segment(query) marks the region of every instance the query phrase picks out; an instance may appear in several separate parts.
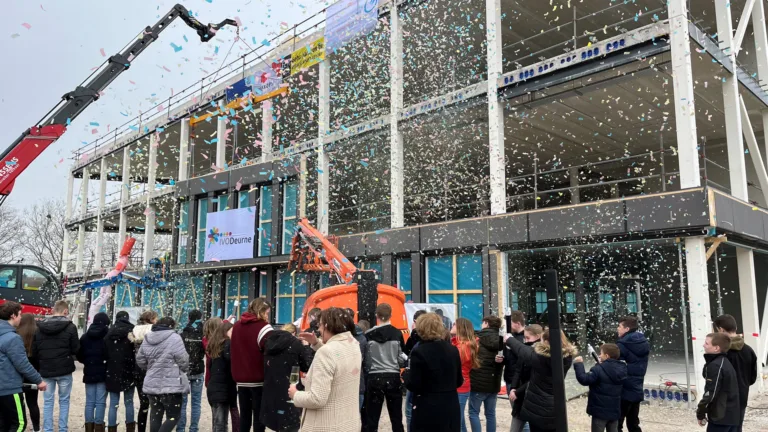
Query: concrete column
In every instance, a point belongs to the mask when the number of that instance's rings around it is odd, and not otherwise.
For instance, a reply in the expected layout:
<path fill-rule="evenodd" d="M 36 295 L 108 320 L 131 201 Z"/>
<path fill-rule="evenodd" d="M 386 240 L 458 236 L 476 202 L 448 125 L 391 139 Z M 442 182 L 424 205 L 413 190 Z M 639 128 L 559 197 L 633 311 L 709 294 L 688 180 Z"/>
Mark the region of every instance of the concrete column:
<path fill-rule="evenodd" d="M 748 201 L 748 195 L 744 151 L 744 145 L 742 135 L 742 123 L 740 115 L 740 108 L 738 82 L 736 75 L 723 71 L 725 75 L 723 83 L 723 111 L 725 116 L 728 156 L 728 163 L 731 194 L 741 200 Z M 728 57 L 731 62 L 735 67 L 735 51 L 733 47 L 733 32 L 730 0 L 715 0 L 718 39 L 720 48 Z"/>
<path fill-rule="evenodd" d="M 84 271 L 84 256 L 85 234 L 85 225 L 81 223 L 78 227 L 78 243 L 77 247 L 76 270 L 78 273 Z"/>
<path fill-rule="evenodd" d="M 118 244 L 121 247 L 127 235 L 127 219 L 128 221 L 127 213 L 121 208 L 119 221 Z"/>
<path fill-rule="evenodd" d="M 82 177 L 80 196 L 80 216 L 83 217 L 87 214 L 88 191 L 90 173 L 90 169 L 89 166 L 85 166 L 82 171 L 83 172 Z"/>
<path fill-rule="evenodd" d="M 419 252 L 412 252 L 410 256 L 411 262 L 411 289 L 412 301 L 416 303 L 422 303 L 426 302 L 425 274 L 426 268 L 426 264 L 424 256 Z"/>
<path fill-rule="evenodd" d="M 306 153 L 302 153 L 300 157 L 299 191 L 299 202 L 298 215 L 300 220 L 307 217 L 306 213 L 307 195 L 307 178 L 308 174 L 307 161 L 307 157 Z"/>
<path fill-rule="evenodd" d="M 158 134 L 152 134 L 150 139 L 148 160 L 147 183 L 148 197 L 152 195 L 156 188 L 157 155 L 158 147 Z"/>
<path fill-rule="evenodd" d="M 127 145 L 123 150 L 122 180 L 121 193 L 121 207 L 129 201 L 131 185 L 130 176 L 131 159 L 130 158 L 130 151 Z"/>
<path fill-rule="evenodd" d="M 154 234 L 156 219 L 155 211 L 154 207 L 148 204 L 146 209 L 145 224 L 144 254 L 144 266 L 148 265 L 153 253 L 154 245 Z"/>
<path fill-rule="evenodd" d="M 755 41 L 755 53 L 759 80 L 764 81 L 768 80 L 768 30 L 766 27 L 764 1 L 756 1 L 753 7 L 752 13 L 753 33 Z M 763 157 L 766 159 L 762 162 L 768 166 L 768 110 L 764 110 L 762 114 L 764 130 L 764 142 Z"/>
<path fill-rule="evenodd" d="M 692 346 L 692 353 L 694 368 L 692 374 L 695 380 L 696 389 L 700 398 L 703 393 L 705 382 L 701 373 L 704 365 L 704 351 L 703 346 L 707 334 L 712 333 L 712 323 L 706 259 L 706 246 L 703 237 L 685 238 L 686 273 L 687 277 L 689 315 Z"/>
<path fill-rule="evenodd" d="M 318 188 L 317 229 L 324 234 L 328 234 L 329 224 L 329 178 L 328 157 L 325 150 L 325 141 L 328 131 L 330 115 L 330 73 L 328 61 L 322 61 L 319 65 L 319 90 L 318 113 L 318 143 L 317 154 Z"/>
<path fill-rule="evenodd" d="M 261 103 L 262 111 L 262 152 L 261 161 L 266 162 L 271 156 L 273 149 L 273 126 L 274 122 L 273 111 L 273 105 L 271 100 L 267 100 Z"/>
<path fill-rule="evenodd" d="M 390 40 L 390 60 L 391 64 L 390 89 L 391 100 L 390 119 L 390 154 L 391 162 L 390 172 L 391 228 L 399 228 L 404 226 L 404 151 L 402 134 L 399 129 L 398 119 L 403 107 L 403 35 L 396 2 L 392 2 L 390 13 L 390 27 L 391 31 Z"/>
<path fill-rule="evenodd" d="M 74 181 L 74 174 L 70 171 L 68 175 L 67 194 L 65 212 L 65 224 L 71 219 L 73 211 L 73 203 Z M 70 258 L 69 254 L 70 232 L 66 227 L 64 230 L 62 254 L 62 259 L 61 268 L 58 270 L 62 273 L 66 273 Z"/>
<path fill-rule="evenodd" d="M 185 118 L 181 120 L 179 160 L 179 167 L 178 180 L 183 181 L 188 179 L 189 144 L 190 142 L 190 127 L 189 118 Z"/>
<path fill-rule="evenodd" d="M 673 79 L 676 129 L 681 189 L 699 187 L 701 183 L 697 145 L 697 134 L 695 114 L 692 67 L 690 57 L 690 37 L 688 27 L 688 18 L 687 0 L 668 0 L 668 14 L 670 21 L 670 33 Z"/>
<path fill-rule="evenodd" d="M 216 155 L 216 165 L 217 169 L 221 170 L 225 170 L 227 168 L 226 157 L 226 129 L 227 125 L 225 116 L 218 116 L 217 119 L 217 132 Z"/>
<path fill-rule="evenodd" d="M 736 247 L 741 309 L 742 325 L 741 333 L 743 333 L 745 342 L 753 348 L 756 353 L 763 352 L 763 338 L 760 337 L 760 325 L 757 290 L 755 276 L 754 254 L 752 250 L 739 247 Z M 762 390 L 763 386 L 762 373 L 759 372 L 757 381 L 752 387 L 756 390 Z M 763 359 L 757 364 L 762 364 Z"/>
<path fill-rule="evenodd" d="M 107 170 L 108 170 L 106 158 L 101 158 L 100 164 L 99 203 L 97 213 L 97 222 L 96 243 L 95 262 L 94 264 L 95 268 L 99 269 L 103 267 L 102 257 L 103 253 L 103 246 L 104 238 L 103 240 L 104 226 L 103 214 L 106 199 L 107 177 Z"/>
<path fill-rule="evenodd" d="M 498 96 L 498 78 L 503 74 L 502 45 L 501 0 L 486 0 L 486 28 L 487 46 L 488 84 L 487 91 L 489 115 L 489 141 L 490 163 L 490 190 L 491 214 L 494 215 L 506 213 L 506 186 L 505 165 L 504 108 Z"/>

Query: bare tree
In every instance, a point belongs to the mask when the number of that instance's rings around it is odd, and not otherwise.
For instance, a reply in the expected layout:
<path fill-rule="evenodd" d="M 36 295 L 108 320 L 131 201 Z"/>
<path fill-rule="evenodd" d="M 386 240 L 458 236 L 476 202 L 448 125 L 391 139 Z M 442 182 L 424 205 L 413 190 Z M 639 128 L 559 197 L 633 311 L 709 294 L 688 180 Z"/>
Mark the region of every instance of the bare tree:
<path fill-rule="evenodd" d="M 6 205 L 0 208 L 0 263 L 10 263 L 14 262 L 22 256 L 22 252 L 19 247 L 19 242 L 18 240 L 21 236 L 22 229 L 18 215 L 16 210 Z"/>
<path fill-rule="evenodd" d="M 26 240 L 22 244 L 25 254 L 31 262 L 50 271 L 55 274 L 59 272 L 61 268 L 65 222 L 65 201 L 56 199 L 48 199 L 35 204 L 26 213 L 23 222 Z"/>

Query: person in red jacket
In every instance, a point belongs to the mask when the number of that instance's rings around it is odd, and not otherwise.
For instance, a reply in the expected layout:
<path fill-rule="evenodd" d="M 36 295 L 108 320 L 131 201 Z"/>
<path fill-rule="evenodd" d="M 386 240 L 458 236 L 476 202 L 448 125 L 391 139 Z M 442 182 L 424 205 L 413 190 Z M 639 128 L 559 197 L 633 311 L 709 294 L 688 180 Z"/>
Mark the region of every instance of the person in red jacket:
<path fill-rule="evenodd" d="M 252 424 L 254 432 L 265 432 L 265 427 L 259 420 L 264 378 L 264 360 L 263 353 L 265 344 L 273 329 L 269 323 L 269 315 L 271 311 L 271 305 L 263 298 L 256 298 L 249 305 L 248 309 L 234 325 L 231 341 L 231 367 L 233 379 L 237 384 L 240 409 L 240 432 L 250 432 Z"/>

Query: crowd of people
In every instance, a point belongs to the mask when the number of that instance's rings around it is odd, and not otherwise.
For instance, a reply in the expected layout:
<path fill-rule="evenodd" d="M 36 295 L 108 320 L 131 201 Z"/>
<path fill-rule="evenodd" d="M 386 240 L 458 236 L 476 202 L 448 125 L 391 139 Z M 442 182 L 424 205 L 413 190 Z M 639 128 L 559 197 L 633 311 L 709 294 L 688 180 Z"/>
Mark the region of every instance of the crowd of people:
<path fill-rule="evenodd" d="M 376 307 L 376 326 L 362 320 L 356 323 L 354 310 L 341 308 L 313 309 L 308 313 L 309 329 L 300 333 L 292 323 L 277 329 L 270 325 L 271 306 L 264 298 L 254 299 L 238 320 L 213 317 L 203 323 L 200 310 L 189 311 L 187 323 L 179 333 L 174 319 L 147 310 L 133 326 L 126 312 L 117 312 L 114 324 L 106 313 L 98 313 L 82 337 L 70 320 L 67 302 L 56 302 L 51 316 L 39 322 L 12 301 L 0 306 L 0 432 L 26 430 L 28 409 L 33 431 L 41 430 L 38 391 L 44 391 L 43 431 L 52 432 L 58 386 L 58 431 L 67 432 L 75 359 L 83 364 L 85 432 L 118 431 L 118 409 L 122 401 L 126 431 L 157 432 L 210 430 L 243 432 L 256 431 L 377 431 L 385 403 L 393 431 L 467 431 L 466 414 L 472 432 L 482 432 L 481 410 L 485 418 L 485 431 L 495 432 L 497 400 L 503 378 L 513 417 L 511 432 L 555 430 L 556 416 L 552 359 L 562 359 L 565 374 L 573 367 L 577 382 L 589 388 L 587 413 L 592 419 L 592 431 L 641 431 L 639 413 L 651 345 L 638 328 L 638 319 L 630 315 L 619 320 L 617 342 L 602 344 L 596 364 L 586 372 L 582 357 L 561 331 L 562 351 L 551 352 L 549 328 L 527 323 L 523 312 L 513 310 L 505 336 L 501 318 L 486 315 L 478 332 L 465 317 L 452 322 L 441 314 L 416 311 L 407 344 L 401 330 L 391 326 L 392 307 L 384 302 Z M 705 337 L 705 388 L 700 393 L 696 419 L 710 431 L 741 431 L 750 386 L 757 380 L 757 356 L 738 334 L 734 317 L 725 314 L 713 320 L 717 332 Z M 205 387 L 212 415 L 210 426 L 200 426 L 202 392 Z M 139 397 L 138 414 L 134 406 L 135 392 Z M 405 423 L 402 407 L 405 388 Z M 187 424 L 187 405 L 192 416 Z"/>

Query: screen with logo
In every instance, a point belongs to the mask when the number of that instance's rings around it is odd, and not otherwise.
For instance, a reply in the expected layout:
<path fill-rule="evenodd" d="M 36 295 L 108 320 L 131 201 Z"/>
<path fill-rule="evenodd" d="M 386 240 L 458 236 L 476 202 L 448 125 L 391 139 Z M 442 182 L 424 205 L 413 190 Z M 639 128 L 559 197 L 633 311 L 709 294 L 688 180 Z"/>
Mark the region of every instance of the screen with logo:
<path fill-rule="evenodd" d="M 238 259 L 251 259 L 254 255 L 256 217 L 258 213 L 256 206 L 210 213 L 207 216 L 204 262 Z"/>

